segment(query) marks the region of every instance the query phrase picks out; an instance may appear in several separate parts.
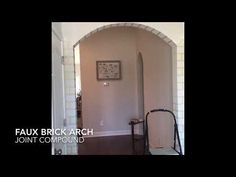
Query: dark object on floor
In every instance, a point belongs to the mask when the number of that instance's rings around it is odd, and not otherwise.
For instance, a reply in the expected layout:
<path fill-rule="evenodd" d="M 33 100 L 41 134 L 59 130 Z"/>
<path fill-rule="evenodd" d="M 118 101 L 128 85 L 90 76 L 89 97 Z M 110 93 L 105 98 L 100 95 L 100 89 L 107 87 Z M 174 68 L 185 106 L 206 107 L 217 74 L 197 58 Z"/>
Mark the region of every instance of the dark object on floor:
<path fill-rule="evenodd" d="M 133 154 L 135 155 L 137 153 L 135 147 L 135 142 L 140 140 L 144 140 L 143 141 L 145 144 L 144 137 L 144 133 L 145 135 L 144 128 L 144 119 L 131 119 L 131 122 L 130 120 L 129 125 L 131 125 L 131 130 L 132 144 Z M 139 124 L 143 124 L 143 137 L 141 134 L 139 138 L 135 138 L 134 130 L 134 126 L 137 125 Z"/>

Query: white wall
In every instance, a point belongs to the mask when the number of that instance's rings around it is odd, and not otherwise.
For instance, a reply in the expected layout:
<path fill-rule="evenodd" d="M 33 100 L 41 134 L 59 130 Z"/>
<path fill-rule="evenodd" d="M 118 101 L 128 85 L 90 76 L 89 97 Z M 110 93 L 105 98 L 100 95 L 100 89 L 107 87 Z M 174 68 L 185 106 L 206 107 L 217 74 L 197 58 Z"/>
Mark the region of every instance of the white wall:
<path fill-rule="evenodd" d="M 51 125 L 53 129 L 60 128 L 58 129 L 62 129 L 64 128 L 63 121 L 65 117 L 64 93 L 64 87 L 63 83 L 64 79 L 64 73 L 63 66 L 61 62 L 62 52 L 62 39 L 60 29 L 60 24 L 56 25 L 52 23 L 52 48 L 51 46 L 52 54 L 51 58 L 52 62 L 52 91 L 52 115 L 51 119 L 52 119 Z M 67 153 L 66 150 L 65 144 L 61 143 L 52 143 L 52 152 L 53 156 L 55 154 L 54 149 L 58 150 L 61 149 L 62 151 L 63 156 Z"/>
<path fill-rule="evenodd" d="M 183 151 L 184 153 L 185 145 L 184 147 L 185 141 L 184 143 L 185 129 L 185 115 L 184 113 L 185 109 L 184 104 L 185 106 L 185 98 L 184 96 L 185 92 L 184 85 L 184 71 L 184 42 L 182 41 L 183 42 L 179 44 L 177 48 L 177 103 L 176 107 L 177 111 L 177 114 L 176 114 L 178 118 L 177 120 L 179 128 L 180 140 L 182 145 Z"/>
<path fill-rule="evenodd" d="M 70 129 L 74 129 L 77 128 L 76 125 L 76 114 L 75 93 L 75 84 L 74 80 L 75 76 L 73 62 L 73 44 L 72 44 L 64 39 L 67 35 L 62 33 L 62 29 L 61 28 L 62 24 L 60 23 L 53 22 L 52 24 L 52 28 L 53 34 L 54 34 L 61 39 L 63 43 L 63 47 L 62 56 L 64 56 L 64 62 L 65 60 L 64 67 L 64 81 L 63 79 L 64 85 L 64 89 L 65 95 L 62 96 L 65 98 L 65 112 L 66 124 L 66 128 Z M 66 154 L 73 155 L 77 154 L 77 150 L 78 148 L 76 143 L 72 143 L 68 144 L 65 144 L 65 153 L 62 154 Z"/>
<path fill-rule="evenodd" d="M 74 60 L 75 67 L 76 83 L 76 93 L 79 93 L 81 90 L 81 81 L 80 77 L 81 79 L 80 68 L 80 54 L 79 45 L 77 45 L 74 49 L 74 53 L 75 57 L 74 55 L 75 59 L 74 57 L 75 61 Z"/>
<path fill-rule="evenodd" d="M 80 64 L 75 64 L 75 68 L 76 80 L 76 93 L 79 93 L 81 90 L 81 82 L 80 79 L 81 81 L 80 77 L 81 79 L 80 71 Z"/>
<path fill-rule="evenodd" d="M 52 30 L 62 41 L 63 39 L 62 28 L 62 24 L 58 22 L 53 22 L 52 25 Z"/>

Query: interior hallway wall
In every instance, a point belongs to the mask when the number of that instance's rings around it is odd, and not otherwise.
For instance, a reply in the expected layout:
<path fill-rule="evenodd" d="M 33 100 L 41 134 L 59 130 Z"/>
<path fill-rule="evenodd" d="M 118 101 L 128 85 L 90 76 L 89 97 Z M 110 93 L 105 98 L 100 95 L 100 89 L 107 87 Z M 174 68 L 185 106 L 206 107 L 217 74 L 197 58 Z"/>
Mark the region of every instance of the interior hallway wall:
<path fill-rule="evenodd" d="M 137 69 L 137 55 L 139 51 L 142 53 L 144 66 L 144 112 L 146 113 L 152 109 L 157 108 L 164 108 L 172 110 L 173 106 L 172 93 L 172 68 L 171 47 L 157 36 L 146 31 L 133 28 L 119 27 L 101 31 L 80 43 L 81 55 L 81 68 L 83 100 L 83 110 L 82 110 L 84 125 L 88 128 L 94 128 L 95 132 L 107 132 L 123 131 L 120 133 L 130 133 L 130 128 L 128 124 L 131 118 L 140 118 L 138 106 Z M 166 115 L 162 115 L 163 119 L 155 120 L 151 122 L 151 127 L 150 137 L 151 146 L 170 146 L 173 138 L 172 124 L 171 119 L 166 119 Z M 107 81 L 110 83 L 109 87 L 104 87 L 103 84 L 106 81 L 96 81 L 96 60 L 121 60 L 122 66 L 122 80 L 116 81 Z M 103 126 L 100 125 L 102 120 Z"/>
<path fill-rule="evenodd" d="M 173 106 L 172 93 L 172 56 L 171 47 L 161 39 L 157 36 L 149 32 L 142 30 L 138 29 L 136 37 L 137 45 L 137 50 L 142 53 L 144 69 L 144 110 L 145 114 L 152 109 L 156 109 L 160 108 L 172 110 Z M 173 128 L 172 119 L 167 118 L 166 116 L 171 116 L 168 114 L 158 113 L 150 114 L 149 130 L 150 138 L 150 147 L 161 146 L 171 146 L 173 142 Z"/>
<path fill-rule="evenodd" d="M 178 122 L 180 127 L 180 132 L 181 142 L 185 143 L 184 142 L 184 81 L 184 42 L 180 42 L 184 40 L 184 22 L 171 23 L 162 23 L 156 22 L 154 23 L 134 23 L 137 24 L 141 24 L 149 26 L 161 32 L 160 37 L 165 39 L 165 35 L 169 37 L 176 45 L 177 51 L 173 51 L 171 52 L 178 56 L 174 60 L 175 65 L 173 65 L 173 69 L 176 70 L 173 74 L 175 78 L 174 78 L 178 84 L 178 93 L 176 88 L 176 92 L 173 96 L 173 102 L 174 106 L 173 109 L 177 117 Z M 107 25 L 106 28 L 110 28 L 111 24 L 116 24 L 118 22 L 112 23 L 113 22 L 105 23 L 71 23 L 65 22 L 67 23 L 62 23 L 62 32 L 64 40 L 64 45 L 65 67 L 66 67 L 65 74 L 67 77 L 68 83 L 65 83 L 66 90 L 66 111 L 70 114 L 67 118 L 69 123 L 69 127 L 75 127 L 76 123 L 76 119 L 75 112 L 75 99 L 73 99 L 73 95 L 75 98 L 75 90 L 73 87 L 73 82 L 71 78 L 75 79 L 73 65 L 73 45 L 85 35 L 102 26 Z M 68 154 L 73 154 L 76 152 L 76 148 L 68 148 Z M 180 70 L 177 76 L 177 64 L 178 68 L 182 68 L 182 75 Z M 172 86 L 174 90 L 176 86 L 177 88 L 177 84 Z M 130 25 L 131 27 L 132 23 L 125 23 L 125 24 Z M 119 23 L 122 26 L 124 23 Z"/>
<path fill-rule="evenodd" d="M 130 134 L 130 127 L 128 123 L 131 119 L 136 117 L 137 113 L 136 102 L 137 104 L 136 91 L 136 49 L 135 36 L 134 29 L 130 28 L 114 28 L 101 31 L 80 43 L 81 61 L 81 81 L 83 102 L 82 113 L 84 126 L 87 128 L 93 128 L 97 134 Z M 122 80 L 106 81 L 97 81 L 96 76 L 96 60 L 120 60 L 121 62 Z M 103 86 L 103 82 L 109 82 L 109 86 Z"/>

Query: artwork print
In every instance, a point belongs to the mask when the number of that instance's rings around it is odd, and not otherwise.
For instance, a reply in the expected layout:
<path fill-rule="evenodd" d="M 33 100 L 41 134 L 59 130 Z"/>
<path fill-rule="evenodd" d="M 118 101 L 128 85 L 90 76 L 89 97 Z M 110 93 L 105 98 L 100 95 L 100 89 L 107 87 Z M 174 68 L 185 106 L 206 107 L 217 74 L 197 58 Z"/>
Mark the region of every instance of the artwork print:
<path fill-rule="evenodd" d="M 96 62 L 97 66 L 97 80 L 117 80 L 121 79 L 121 62 L 119 61 L 98 61 Z"/>

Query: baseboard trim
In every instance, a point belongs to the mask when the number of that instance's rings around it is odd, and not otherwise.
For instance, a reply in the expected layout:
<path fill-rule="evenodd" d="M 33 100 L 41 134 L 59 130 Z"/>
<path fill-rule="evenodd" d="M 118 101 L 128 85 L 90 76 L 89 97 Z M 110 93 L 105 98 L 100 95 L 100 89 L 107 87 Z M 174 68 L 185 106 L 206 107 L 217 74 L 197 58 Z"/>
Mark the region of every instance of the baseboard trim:
<path fill-rule="evenodd" d="M 122 130 L 118 131 L 108 131 L 94 132 L 94 134 L 92 135 L 84 136 L 85 138 L 96 137 L 112 136 L 127 135 L 131 135 L 131 130 Z"/>

